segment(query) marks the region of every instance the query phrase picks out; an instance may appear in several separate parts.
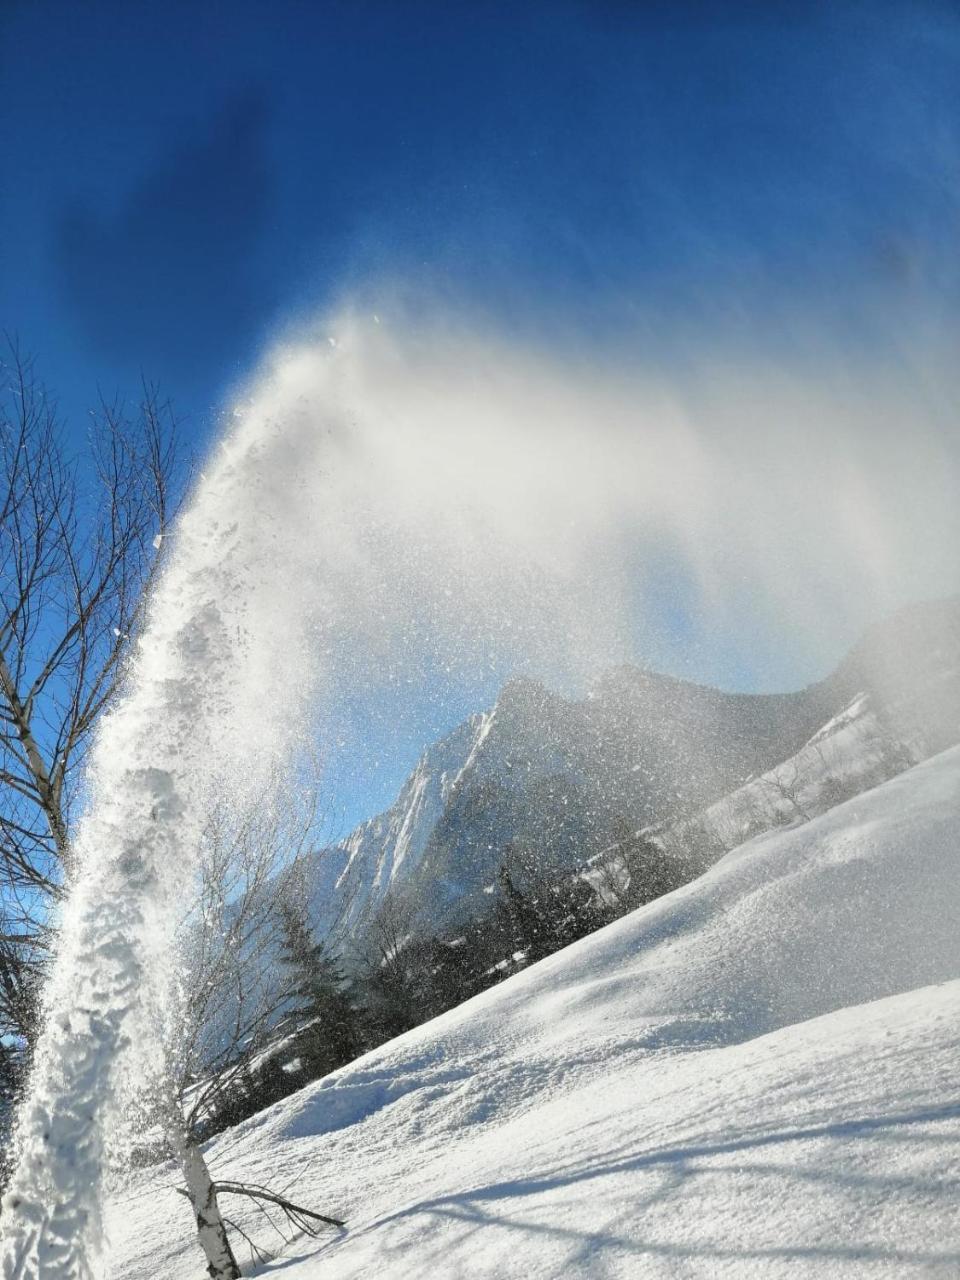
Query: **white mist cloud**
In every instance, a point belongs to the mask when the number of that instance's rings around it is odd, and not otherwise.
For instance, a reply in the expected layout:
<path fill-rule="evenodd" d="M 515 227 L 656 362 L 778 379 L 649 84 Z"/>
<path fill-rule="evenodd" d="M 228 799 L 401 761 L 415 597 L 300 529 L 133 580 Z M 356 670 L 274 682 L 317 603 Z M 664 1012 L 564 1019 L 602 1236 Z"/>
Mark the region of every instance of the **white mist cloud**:
<path fill-rule="evenodd" d="M 127 1079 L 148 1079 L 158 1028 L 176 1026 L 174 933 L 194 883 L 199 834 L 212 808 L 228 796 L 239 806 L 264 802 L 264 789 L 302 743 L 317 694 L 334 737 L 337 719 L 380 715 L 374 734 L 403 734 L 398 711 L 521 667 L 555 678 L 585 676 L 619 655 L 647 659 L 658 650 L 695 674 L 708 674 L 718 652 L 738 651 L 762 673 L 765 652 L 836 658 L 835 639 L 872 609 L 957 586 L 957 437 L 949 412 L 952 374 L 936 382 L 906 358 L 898 367 L 734 367 L 717 361 L 679 382 L 520 349 L 440 318 L 413 331 L 343 316 L 330 330 L 337 342 L 307 341 L 280 349 L 254 382 L 172 538 L 123 695 L 101 723 L 90 764 L 90 804 L 75 841 L 81 875 L 65 912 L 47 999 L 50 1014 L 21 1121 L 24 1157 L 7 1194 L 6 1258 L 35 1252 L 41 1219 L 62 1250 L 63 1272 L 86 1271 L 99 1246 L 100 1135 L 112 1132 L 122 1100 L 115 1060 L 131 1044 Z"/>
<path fill-rule="evenodd" d="M 585 355 L 524 349 L 442 313 L 411 327 L 346 312 L 326 322 L 320 338 L 280 346 L 246 396 L 244 414 L 277 424 L 296 457 L 298 436 L 310 440 L 316 475 L 298 472 L 299 498 L 323 531 L 308 557 L 333 665 L 331 678 L 359 693 L 387 678 L 428 683 L 443 671 L 470 682 L 479 668 L 524 669 L 558 680 L 583 681 L 609 662 L 629 660 L 665 665 L 696 678 L 772 683 L 824 673 L 865 623 L 907 599 L 945 593 L 960 587 L 956 502 L 960 443 L 943 407 L 953 373 L 903 354 L 895 366 L 836 353 L 748 362 L 714 355 L 689 372 L 632 373 L 625 358 L 592 366 Z M 302 545 L 291 499 L 289 535 Z"/>

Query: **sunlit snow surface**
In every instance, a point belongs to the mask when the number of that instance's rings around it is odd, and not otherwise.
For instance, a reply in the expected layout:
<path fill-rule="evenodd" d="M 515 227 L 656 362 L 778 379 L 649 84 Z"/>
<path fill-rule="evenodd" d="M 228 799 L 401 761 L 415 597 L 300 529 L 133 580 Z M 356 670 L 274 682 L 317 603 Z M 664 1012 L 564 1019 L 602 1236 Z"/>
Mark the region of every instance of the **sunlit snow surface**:
<path fill-rule="evenodd" d="M 656 604 L 668 572 L 705 634 L 724 635 L 724 650 L 748 652 L 763 620 L 834 653 L 840 627 L 896 598 L 939 591 L 954 580 L 957 510 L 953 437 L 884 378 L 823 371 L 813 385 L 806 376 L 708 374 L 681 394 L 469 337 L 423 331 L 396 340 L 347 316 L 333 344 L 310 342 L 277 351 L 248 389 L 175 531 L 122 697 L 101 722 L 86 780 L 90 804 L 74 839 L 81 874 L 65 911 L 46 997 L 48 1015 L 20 1124 L 21 1156 L 4 1202 L 4 1276 L 65 1280 L 100 1274 L 101 1171 L 122 1109 L 176 1044 L 180 962 L 174 931 L 195 898 L 199 835 L 212 808 L 280 805 L 276 778 L 295 780 L 302 747 L 314 745 L 313 716 L 336 746 L 342 710 L 359 700 L 377 721 L 403 721 L 395 689 L 467 688 L 478 672 L 517 668 L 581 680 L 635 649 L 638 600 Z M 474 1088 L 478 1118 L 505 1094 L 521 1099 L 578 1079 L 567 1055 L 626 1063 L 615 1027 L 629 1019 L 628 1045 L 645 1069 L 657 1047 L 732 1038 L 941 976 L 958 918 L 942 878 L 921 882 L 925 927 L 916 926 L 913 886 L 869 888 L 869 840 L 859 863 L 826 849 L 824 870 L 811 887 L 799 867 L 772 891 L 745 853 L 738 898 L 720 876 L 576 953 L 613 1000 L 617 984 L 640 984 L 639 1005 L 610 1003 L 557 979 L 568 957 L 472 1008 L 495 1010 L 481 1065 L 470 1064 L 468 1039 L 439 1052 L 439 1101 Z M 522 1000 L 530 1011 L 577 1001 L 591 1009 L 589 1025 L 549 1020 L 559 1044 L 502 1056 Z M 351 1158 L 334 1175 L 355 1229 L 340 1256 L 349 1259 L 363 1213 L 379 1212 L 386 1183 L 361 1199 L 364 1161 Z M 819 898 L 851 904 L 851 917 L 811 948 Z M 642 982 L 603 950 L 621 937 L 632 957 L 643 928 Z M 938 549 L 913 550 L 918 494 Z M 858 909 L 879 911 L 867 946 L 853 946 Z M 460 1015 L 405 1043 L 429 1045 L 459 1024 Z M 763 969 L 754 949 L 780 949 L 779 967 Z M 406 829 L 405 859 L 416 859 L 416 842 Z M 424 1114 L 424 1142 L 441 1130 Z M 644 627 L 663 624 L 655 607 Z"/>
<path fill-rule="evenodd" d="M 564 951 L 277 1105 L 210 1144 L 214 1175 L 271 1184 L 309 1206 L 346 1217 L 349 1229 L 323 1244 L 299 1239 L 259 1272 L 294 1280 L 375 1276 L 398 1280 L 474 1277 L 957 1276 L 960 1264 L 960 749 L 952 750 L 798 828 L 758 838 L 729 855 L 700 880 Z M 163 1280 L 203 1274 L 188 1209 L 175 1192 L 176 1172 L 169 1166 L 140 1175 L 108 1207 L 114 1276 Z"/>

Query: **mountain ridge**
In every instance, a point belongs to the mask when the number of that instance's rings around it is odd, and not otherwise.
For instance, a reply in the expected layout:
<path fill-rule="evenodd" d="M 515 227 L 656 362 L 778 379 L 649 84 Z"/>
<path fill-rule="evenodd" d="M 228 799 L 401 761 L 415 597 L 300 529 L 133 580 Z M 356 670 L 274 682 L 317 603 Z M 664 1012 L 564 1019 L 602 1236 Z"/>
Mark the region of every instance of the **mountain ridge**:
<path fill-rule="evenodd" d="M 391 807 L 358 825 L 345 839 L 313 856 L 312 912 L 322 934 L 335 928 L 356 937 L 390 898 L 401 897 L 436 929 L 473 910 L 503 861 L 520 854 L 534 858 L 543 874 L 559 875 L 584 865 L 610 843 L 619 825 L 654 828 L 685 820 L 802 752 L 821 730 L 865 696 L 877 726 L 915 760 L 960 741 L 960 596 L 906 607 L 868 629 L 825 679 L 787 693 L 732 693 L 626 664 L 602 673 L 583 698 L 566 698 L 527 676 L 507 680 L 491 709 L 475 713 L 423 751 Z"/>

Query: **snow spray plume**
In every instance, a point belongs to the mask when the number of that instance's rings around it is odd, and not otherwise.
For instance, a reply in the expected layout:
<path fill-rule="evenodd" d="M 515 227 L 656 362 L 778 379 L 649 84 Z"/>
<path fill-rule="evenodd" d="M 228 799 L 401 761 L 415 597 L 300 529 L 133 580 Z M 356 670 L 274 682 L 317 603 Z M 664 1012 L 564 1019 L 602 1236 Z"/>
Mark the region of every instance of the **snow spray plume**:
<path fill-rule="evenodd" d="M 817 384 L 788 374 L 703 372 L 679 391 L 665 382 L 593 372 L 447 328 L 399 338 L 348 315 L 331 327 L 337 341 L 304 342 L 279 350 L 239 408 L 177 532 L 120 700 L 101 724 L 88 773 L 90 805 L 75 838 L 81 873 L 66 910 L 29 1097 L 20 1116 L 21 1159 L 4 1204 L 6 1277 L 82 1277 L 101 1272 L 102 1169 L 133 1051 L 145 1069 L 162 1055 L 155 1028 L 175 1025 L 178 960 L 173 942 L 182 902 L 191 900 L 203 816 L 226 798 L 242 809 L 292 757 L 316 708 L 392 684 L 475 680 L 476 670 L 531 669 L 552 679 L 577 678 L 617 658 L 656 657 L 646 645 L 656 628 L 713 626 L 745 639 L 769 618 L 795 623 L 842 612 L 853 581 L 883 605 L 903 591 L 939 591 L 955 585 L 956 510 L 957 457 L 933 411 L 890 383 L 824 375 Z"/>
<path fill-rule="evenodd" d="M 262 788 L 276 762 L 291 752 L 311 688 L 312 615 L 299 578 L 300 563 L 284 551 L 288 537 L 316 546 L 310 527 L 317 483 L 305 501 L 306 478 L 318 474 L 323 430 L 294 417 L 279 425 L 253 407 L 237 423 L 204 474 L 194 502 L 181 521 L 169 562 L 150 603 L 147 624 L 129 672 L 124 695 L 100 726 L 89 768 L 90 803 L 75 840 L 80 873 L 63 917 L 59 950 L 46 994 L 47 1019 L 19 1126 L 20 1161 L 4 1203 L 4 1276 L 82 1277 L 102 1274 L 101 1207 L 106 1146 L 118 1113 L 121 1054 L 135 1043 L 146 1067 L 162 1057 L 159 1046 L 143 1040 L 169 1017 L 177 966 L 170 947 L 182 905 L 193 889 L 202 820 L 214 802 L 230 796 L 239 804 Z"/>
<path fill-rule="evenodd" d="M 612 662 L 639 660 L 714 683 L 730 677 L 729 653 L 750 654 L 757 664 L 746 680 L 780 689 L 793 672 L 821 676 L 869 621 L 908 599 L 956 591 L 960 520 L 953 494 L 960 475 L 960 446 L 951 417 L 956 376 L 927 349 L 870 362 L 815 344 L 764 363 L 719 348 L 690 367 L 631 373 L 625 360 L 599 364 L 569 347 L 560 354 L 507 345 L 501 336 L 458 327 L 452 318 L 395 337 L 383 326 L 347 313 L 328 329 L 337 344 L 328 362 L 317 353 L 327 340 L 288 349 L 280 359 L 288 392 L 307 415 L 320 413 L 332 384 L 352 427 L 327 444 L 327 525 L 337 564 L 323 569 L 341 616 L 328 615 L 337 685 L 369 703 L 373 684 L 471 682 L 482 669 L 501 679 L 517 670 L 577 689 Z M 729 641 L 725 663 L 717 636 Z"/>

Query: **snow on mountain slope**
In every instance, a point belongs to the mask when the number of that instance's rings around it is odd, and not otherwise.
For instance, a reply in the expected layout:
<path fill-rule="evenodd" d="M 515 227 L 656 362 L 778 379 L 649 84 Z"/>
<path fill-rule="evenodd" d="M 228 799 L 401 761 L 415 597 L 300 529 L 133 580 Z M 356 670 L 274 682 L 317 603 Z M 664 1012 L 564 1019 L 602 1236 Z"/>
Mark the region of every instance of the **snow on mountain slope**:
<path fill-rule="evenodd" d="M 493 712 L 472 715 L 449 735 L 424 751 L 391 808 L 358 826 L 343 842 L 316 855 L 310 888 L 312 913 L 320 937 L 331 931 L 353 933 L 361 920 L 374 914 L 391 888 L 415 875 L 431 835 L 460 777 L 471 767 L 489 731 Z"/>
<path fill-rule="evenodd" d="M 316 855 L 312 898 L 317 932 L 324 937 L 338 921 L 345 932 L 356 934 L 392 891 L 408 896 L 427 929 L 442 929 L 475 910 L 477 899 L 511 849 L 531 854 L 542 874 L 564 874 L 608 848 L 624 825 L 674 824 L 709 805 L 707 838 L 690 841 L 694 857 L 706 860 L 763 829 L 821 811 L 913 762 L 960 740 L 960 598 L 907 607 L 872 629 L 825 681 L 788 694 L 734 694 L 626 666 L 608 672 L 584 700 L 565 699 L 531 680 L 510 680 L 489 712 L 474 716 L 424 752 L 393 806 L 356 829 L 345 841 Z"/>
<path fill-rule="evenodd" d="M 311 893 L 317 933 L 355 934 L 373 917 L 390 891 L 406 895 L 434 928 L 470 904 L 495 877 L 498 866 L 511 847 L 534 849 L 542 872 L 562 874 L 608 845 L 618 820 L 633 818 L 636 823 L 674 812 L 679 802 L 720 796 L 753 766 L 767 766 L 801 744 L 823 721 L 828 705 L 818 691 L 778 696 L 734 695 L 625 667 L 610 674 L 587 700 L 570 701 L 527 679 L 508 682 L 490 711 L 474 715 L 423 753 L 391 808 L 358 826 L 344 841 L 315 855 Z"/>
<path fill-rule="evenodd" d="M 808 819 L 884 781 L 913 764 L 926 753 L 915 737 L 909 744 L 894 737 L 877 707 L 875 695 L 862 693 L 824 725 L 795 754 L 728 793 L 691 818 L 675 822 L 659 834 L 665 848 L 698 851 L 708 865 L 711 850 L 732 849 L 761 832 Z"/>
<path fill-rule="evenodd" d="M 760 837 L 729 855 L 698 880 L 398 1039 L 214 1140 L 207 1152 L 215 1174 L 282 1186 L 302 1202 L 346 1217 L 349 1230 L 325 1244 L 296 1240 L 274 1267 L 291 1280 L 439 1277 L 855 1277 L 954 1276 L 960 1273 L 960 1087 L 956 1070 L 960 1045 L 960 749 L 953 749 L 800 827 Z M 117 1247 L 112 1274 L 136 1279 L 199 1276 L 203 1266 L 168 1166 L 143 1175 L 113 1203 L 108 1218 Z M 250 1228 L 248 1211 L 227 1209 Z"/>

